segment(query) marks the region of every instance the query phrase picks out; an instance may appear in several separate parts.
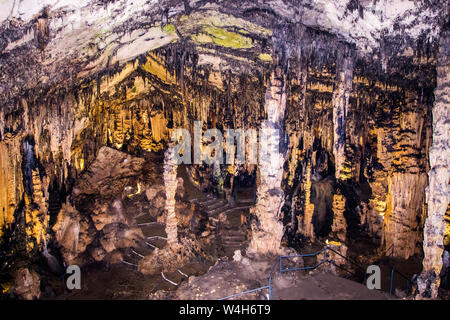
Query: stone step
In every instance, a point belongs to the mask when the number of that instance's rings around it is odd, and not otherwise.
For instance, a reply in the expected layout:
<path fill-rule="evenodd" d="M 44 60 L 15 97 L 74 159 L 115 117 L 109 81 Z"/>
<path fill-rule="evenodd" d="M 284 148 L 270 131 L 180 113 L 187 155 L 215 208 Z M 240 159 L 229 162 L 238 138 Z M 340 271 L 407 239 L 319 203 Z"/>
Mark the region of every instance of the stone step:
<path fill-rule="evenodd" d="M 135 256 L 139 258 L 143 258 L 143 257 L 151 254 L 154 250 L 154 248 L 149 246 L 150 247 L 144 248 L 146 247 L 141 247 L 135 248 L 130 250 L 130 254 Z"/>
<path fill-rule="evenodd" d="M 144 223 L 155 222 L 155 219 L 151 216 L 148 214 L 141 214 L 143 215 L 136 216 L 135 219 L 136 223 L 139 224 Z"/>
<path fill-rule="evenodd" d="M 235 241 L 223 241 L 222 244 L 225 247 L 239 246 L 239 247 L 243 245 L 243 242 Z"/>
<path fill-rule="evenodd" d="M 244 241 L 246 240 L 246 236 L 243 234 L 239 234 L 234 235 L 221 235 L 221 239 L 224 241 Z"/>
<path fill-rule="evenodd" d="M 224 211 L 234 207 L 234 206 L 228 203 L 224 205 L 213 210 L 209 211 L 208 210 L 208 215 L 214 216 L 223 212 Z"/>
<path fill-rule="evenodd" d="M 219 236 L 222 240 L 226 241 L 227 240 L 238 241 L 242 241 L 246 240 L 246 235 L 242 233 L 235 233 L 231 234 L 227 233 L 228 234 L 220 233 Z"/>
<path fill-rule="evenodd" d="M 149 225 L 146 225 L 140 226 L 141 230 L 142 230 L 143 234 L 147 239 L 147 237 L 156 236 L 165 237 L 167 236 L 165 232 L 165 225 L 163 224 L 153 224 Z"/>
<path fill-rule="evenodd" d="M 232 208 L 231 208 L 224 211 L 221 213 L 228 214 L 231 212 L 239 210 L 245 210 L 250 208 L 253 206 L 237 206 Z"/>
<path fill-rule="evenodd" d="M 222 236 L 245 236 L 246 234 L 247 233 L 243 230 L 234 226 L 222 225 L 222 228 L 219 229 L 219 234 Z"/>
<path fill-rule="evenodd" d="M 226 200 L 221 199 L 223 200 L 216 200 L 212 203 L 204 206 L 207 211 L 214 210 L 227 204 Z"/>
<path fill-rule="evenodd" d="M 211 200 L 210 198 L 204 197 L 199 197 L 195 198 L 187 199 L 185 200 L 191 203 L 201 203 Z"/>
<path fill-rule="evenodd" d="M 156 225 L 160 225 L 160 223 L 155 221 L 150 221 L 152 222 L 148 222 L 136 223 L 136 227 L 137 226 L 142 228 L 143 227 L 155 225 L 158 226 Z"/>
<path fill-rule="evenodd" d="M 207 206 L 216 202 L 217 200 L 217 198 L 212 198 L 214 199 L 210 199 L 205 201 L 198 201 L 196 202 L 204 206 Z"/>
<path fill-rule="evenodd" d="M 152 250 L 152 251 L 157 248 L 160 249 L 164 248 L 167 244 L 167 240 L 166 240 L 162 238 L 148 238 L 150 239 L 145 239 L 145 244 L 147 247 L 148 248 Z"/>

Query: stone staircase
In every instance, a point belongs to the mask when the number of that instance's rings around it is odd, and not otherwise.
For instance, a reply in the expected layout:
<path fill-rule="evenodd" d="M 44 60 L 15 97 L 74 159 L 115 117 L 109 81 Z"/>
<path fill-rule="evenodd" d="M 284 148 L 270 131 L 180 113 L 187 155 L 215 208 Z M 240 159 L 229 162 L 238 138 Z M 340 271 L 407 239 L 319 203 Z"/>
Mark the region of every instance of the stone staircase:
<path fill-rule="evenodd" d="M 143 240 L 140 241 L 136 247 L 132 248 L 128 248 L 125 253 L 123 263 L 132 266 L 137 267 L 137 262 L 145 256 L 151 254 L 156 248 L 161 249 L 166 245 L 166 241 L 165 224 L 155 221 L 150 215 L 146 214 L 142 214 L 135 217 L 135 223 L 141 230 L 144 236 Z"/>
<path fill-rule="evenodd" d="M 199 191 L 191 189 L 184 200 L 192 203 L 196 203 L 202 206 L 207 213 L 212 226 L 216 227 L 216 235 L 217 243 L 219 247 L 217 252 L 221 255 L 232 258 L 236 250 L 245 251 L 248 244 L 247 233 L 245 229 L 245 219 L 249 209 L 255 204 L 254 190 L 250 188 L 242 188 L 237 191 L 233 200 L 229 201 L 215 197 L 211 194 L 207 194 Z M 135 223 L 142 231 L 144 238 L 137 247 L 129 249 L 124 256 L 124 263 L 136 267 L 138 261 L 147 255 L 151 254 L 156 248 L 161 249 L 166 245 L 166 241 L 165 224 L 157 222 L 149 214 L 143 213 L 135 216 Z"/>
<path fill-rule="evenodd" d="M 233 200 L 229 202 L 224 199 L 217 200 L 216 202 L 208 201 L 205 206 L 207 212 L 211 223 L 216 226 L 217 237 L 219 248 L 219 254 L 232 258 L 236 250 L 245 251 L 248 244 L 247 233 L 245 229 L 245 222 L 248 211 L 254 204 L 255 200 L 251 190 L 242 189 L 241 192 L 236 192 L 236 195 Z"/>

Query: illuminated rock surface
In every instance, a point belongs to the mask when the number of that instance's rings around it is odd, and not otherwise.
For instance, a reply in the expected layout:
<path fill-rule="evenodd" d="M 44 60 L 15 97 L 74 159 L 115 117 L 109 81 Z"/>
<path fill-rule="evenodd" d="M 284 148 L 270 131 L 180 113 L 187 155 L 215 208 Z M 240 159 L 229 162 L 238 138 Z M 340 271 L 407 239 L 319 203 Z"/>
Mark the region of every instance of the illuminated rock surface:
<path fill-rule="evenodd" d="M 425 223 L 424 236 L 424 250 L 423 271 L 418 281 L 418 293 L 424 297 L 437 297 L 440 280 L 439 277 L 443 264 L 442 259 L 446 224 L 444 217 L 448 210 L 450 195 L 449 183 L 450 175 L 450 163 L 448 143 L 450 129 L 449 124 L 450 110 L 449 106 L 450 60 L 449 52 L 450 42 L 450 32 L 447 30 L 441 34 L 440 50 L 438 59 L 437 74 L 437 85 L 435 93 L 436 99 L 432 109 L 433 115 L 433 141 L 430 150 L 430 159 L 429 184 L 427 191 L 428 216 Z"/>
<path fill-rule="evenodd" d="M 11 288 L 18 270 L 27 270 L 26 278 L 50 283 L 54 276 L 41 272 L 50 268 L 41 257 L 51 255 L 61 264 L 78 264 L 94 272 L 88 282 L 94 284 L 105 268 L 133 283 L 132 273 L 144 283 L 135 297 L 162 296 L 156 288 L 169 291 L 169 296 L 188 297 L 160 275 L 179 283 L 205 272 L 221 258 L 257 261 L 265 255 L 294 251 L 308 253 L 333 241 L 341 243 L 342 252 L 363 265 L 383 263 L 402 270 L 417 286 L 420 297 L 445 297 L 438 289 L 450 290 L 448 264 L 442 255 L 449 252 L 450 223 L 448 153 L 448 9 L 439 1 L 323 1 L 227 1 L 223 2 L 134 0 L 98 1 L 7 1 L 0 5 L 0 286 Z M 194 123 L 199 120 L 202 132 L 208 129 L 279 129 L 279 145 L 264 138 L 257 147 L 278 147 L 258 165 L 237 162 L 211 166 L 197 164 L 174 164 L 169 157 L 170 136 L 175 128 L 187 129 L 194 145 Z M 18 290 L 14 296 L 26 298 L 38 297 L 37 286 L 30 284 Z M 250 276 L 234 283 L 222 293 L 253 287 Z M 202 140 L 199 149 L 206 150 L 212 141 Z M 54 283 L 56 297 L 65 295 Z M 102 292 L 81 292 L 90 298 Z M 111 298 L 134 295 L 115 295 L 106 290 Z M 248 155 L 251 145 L 247 142 L 244 149 Z M 351 279 L 361 281 L 359 273 Z"/>

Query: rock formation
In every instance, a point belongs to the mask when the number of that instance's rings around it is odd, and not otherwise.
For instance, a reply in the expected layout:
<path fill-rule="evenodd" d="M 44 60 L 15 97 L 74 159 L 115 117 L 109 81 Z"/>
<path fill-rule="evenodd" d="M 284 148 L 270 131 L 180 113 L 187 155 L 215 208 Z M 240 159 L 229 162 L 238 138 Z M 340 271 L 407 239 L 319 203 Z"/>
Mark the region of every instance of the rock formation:
<path fill-rule="evenodd" d="M 177 166 L 176 162 L 175 155 L 173 148 L 168 148 L 165 154 L 164 163 L 164 184 L 166 196 L 165 204 L 166 216 L 166 232 L 169 246 L 178 243 L 178 236 L 177 227 L 178 223 L 177 218 L 175 212 L 175 195 L 176 193 L 178 180 L 177 179 Z"/>
<path fill-rule="evenodd" d="M 249 251 L 263 254 L 280 252 L 281 239 L 283 235 L 283 226 L 279 219 L 279 214 L 284 201 L 284 193 L 281 188 L 281 183 L 285 156 L 280 149 L 280 145 L 282 137 L 281 125 L 283 121 L 286 104 L 286 92 L 285 85 L 286 79 L 281 68 L 277 68 L 272 74 L 267 88 L 265 104 L 265 109 L 268 119 L 262 122 L 259 145 L 259 171 L 257 193 L 257 201 L 253 211 L 258 219 L 258 224 L 252 226 L 252 239 L 249 246 Z"/>
<path fill-rule="evenodd" d="M 449 234 L 448 73 L 448 5 L 437 1 L 276 0 L 272 1 L 146 1 L 54 1 L 36 2 L 7 0 L 0 3 L 0 241 L 1 275 L 13 276 L 25 264 L 29 271 L 44 252 L 67 264 L 125 265 L 148 275 L 174 271 L 186 264 L 208 256 L 212 264 L 227 253 L 214 246 L 226 238 L 231 248 L 239 247 L 242 260 L 252 254 L 279 254 L 289 249 L 300 251 L 332 241 L 339 242 L 343 252 L 371 264 L 385 259 L 403 265 L 423 260 L 423 271 L 417 281 L 419 297 L 438 297 L 439 274 L 449 274 L 441 268 L 444 249 L 449 250 Z M 227 129 L 259 132 L 259 164 L 248 162 L 252 142 L 250 135 L 244 138 L 246 161 L 221 163 L 217 157 L 213 163 L 178 164 L 174 158 L 170 137 L 177 128 L 190 135 L 193 158 L 199 151 L 210 152 L 221 140 L 204 134 L 211 128 L 225 134 Z M 223 138 L 224 161 L 238 148 Z M 240 192 L 245 194 L 245 202 L 238 203 Z M 225 229 L 234 222 L 240 230 Z M 25 293 L 28 298 L 37 296 L 37 292 Z"/>
<path fill-rule="evenodd" d="M 437 297 L 440 280 L 439 276 L 442 268 L 442 259 L 446 224 L 444 217 L 448 208 L 450 196 L 450 189 L 449 185 L 450 179 L 450 152 L 448 146 L 448 136 L 450 131 L 449 120 L 450 116 L 449 99 L 450 67 L 450 57 L 449 53 L 450 43 L 450 33 L 448 29 L 442 32 L 440 42 L 440 47 L 437 70 L 437 86 L 435 92 L 436 99 L 434 103 L 432 111 L 433 115 L 433 141 L 429 153 L 430 164 L 429 177 L 429 184 L 426 195 L 428 210 L 428 215 L 425 223 L 423 249 L 424 251 L 423 270 L 418 281 L 418 293 L 424 297 Z"/>
<path fill-rule="evenodd" d="M 337 68 L 338 68 L 335 87 L 333 94 L 333 125 L 334 129 L 333 134 L 333 152 L 335 159 L 335 175 L 337 179 L 349 179 L 342 171 L 343 167 L 343 163 L 345 160 L 345 125 L 347 114 L 348 114 L 350 93 L 352 89 L 353 71 L 353 61 L 351 56 L 345 56 L 337 61 Z"/>

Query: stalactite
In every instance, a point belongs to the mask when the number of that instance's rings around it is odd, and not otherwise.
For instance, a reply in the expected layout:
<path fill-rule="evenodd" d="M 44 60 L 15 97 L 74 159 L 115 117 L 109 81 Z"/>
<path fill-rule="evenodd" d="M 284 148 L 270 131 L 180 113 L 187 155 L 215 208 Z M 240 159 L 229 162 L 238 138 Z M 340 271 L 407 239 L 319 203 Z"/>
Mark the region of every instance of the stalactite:
<path fill-rule="evenodd" d="M 447 28 L 441 35 L 437 71 L 437 86 L 435 90 L 435 96 L 436 100 L 432 109 L 433 119 L 433 140 L 432 145 L 429 151 L 430 170 L 428 173 L 429 183 L 426 194 L 426 199 L 428 206 L 428 215 L 425 224 L 423 246 L 424 255 L 423 264 L 423 270 L 418 280 L 418 292 L 421 296 L 436 298 L 438 294 L 438 290 L 440 283 L 439 275 L 442 267 L 443 244 L 446 224 L 444 218 L 450 198 L 450 189 L 449 185 L 450 177 L 450 150 L 448 147 L 450 128 L 450 108 L 449 104 L 450 98 L 450 32 Z"/>
<path fill-rule="evenodd" d="M 333 125 L 334 129 L 333 140 L 333 152 L 335 159 L 335 166 L 336 168 L 335 173 L 336 179 L 347 179 L 352 177 L 344 175 L 341 178 L 341 172 L 345 159 L 345 119 L 347 115 L 349 107 L 349 99 L 352 88 L 353 72 L 353 57 L 347 55 L 337 60 L 337 74 L 335 88 L 333 92 Z"/>
<path fill-rule="evenodd" d="M 346 242 L 338 250 L 344 254 L 365 246 L 349 246 L 355 240 L 366 239 L 368 246 L 381 246 L 370 258 L 385 254 L 388 247 L 396 258 L 406 259 L 417 253 L 424 217 L 424 190 L 426 183 L 427 131 L 429 127 L 429 106 L 419 91 L 425 79 L 433 77 L 435 57 L 417 57 L 406 52 L 393 56 L 385 34 L 380 51 L 369 42 L 377 39 L 377 32 L 369 32 L 362 18 L 349 34 L 342 34 L 334 19 L 328 19 L 331 10 L 299 4 L 299 10 L 311 13 L 312 28 L 299 24 L 288 26 L 296 14 L 286 17 L 283 9 L 257 10 L 254 19 L 258 24 L 245 20 L 251 10 L 239 18 L 231 15 L 240 12 L 235 3 L 219 15 L 205 18 L 203 12 L 218 14 L 205 0 L 194 11 L 195 16 L 173 17 L 180 11 L 175 6 L 164 19 L 162 31 L 177 34 L 181 41 L 168 44 L 166 35 L 148 33 L 129 19 L 130 23 L 100 34 L 93 45 L 100 59 L 112 54 L 102 66 L 81 48 L 79 52 L 72 47 L 60 75 L 71 80 L 59 84 L 49 58 L 38 62 L 33 79 L 15 76 L 14 65 L 6 67 L 8 84 L 1 88 L 4 96 L 16 99 L 5 103 L 0 112 L 0 233 L 14 224 L 14 217 L 24 218 L 31 246 L 51 237 L 49 188 L 66 200 L 57 217 L 55 242 L 66 262 L 80 264 L 86 259 L 111 262 L 125 258 L 109 240 L 122 235 L 117 224 L 123 224 L 128 209 L 150 213 L 152 224 L 165 222 L 168 244 L 164 249 L 144 242 L 145 249 L 152 248 L 152 254 L 139 253 L 139 269 L 152 274 L 159 268 L 176 269 L 187 261 L 185 252 L 196 253 L 197 244 L 209 241 L 201 232 L 185 232 L 183 206 L 187 206 L 177 191 L 181 186 L 172 147 L 167 148 L 162 166 L 159 152 L 166 149 L 172 128 L 182 127 L 193 133 L 194 121 L 200 121 L 203 129 L 279 129 L 282 150 L 262 155 L 259 165 L 207 166 L 191 166 L 194 184 L 206 192 L 224 188 L 224 171 L 231 176 L 231 190 L 225 185 L 227 206 L 233 207 L 234 195 L 231 191 L 244 172 L 257 174 L 257 203 L 251 210 L 252 238 L 247 252 L 281 254 L 286 243 L 282 237 L 290 233 L 289 245 L 299 249 L 308 240 L 318 243 L 327 238 Z M 436 90 L 434 138 L 430 161 L 428 201 L 429 213 L 425 238 L 424 280 L 434 296 L 439 264 L 440 220 L 448 182 L 446 143 L 448 139 L 448 93 L 448 63 L 440 61 L 441 88 Z M 138 157 L 145 165 L 132 169 L 133 179 L 114 176 L 115 181 L 94 193 L 84 193 L 78 187 L 98 173 L 101 177 L 90 186 L 94 189 L 109 178 L 101 175 L 128 166 L 129 156 Z M 65 28 L 49 31 L 54 21 L 36 17 L 36 36 L 41 50 L 72 42 L 69 37 L 54 37 Z M 20 42 L 15 52 L 7 48 L 3 62 L 25 59 L 16 65 L 21 70 L 30 65 L 28 44 Z M 219 231 L 213 209 L 202 218 L 213 227 L 206 232 Z M 156 42 L 159 48 L 139 51 L 132 35 L 143 43 Z M 144 236 L 136 229 L 136 238 L 119 249 L 128 249 L 141 243 Z M 120 55 L 137 48 L 142 56 L 119 61 Z M 141 186 L 147 195 L 146 205 L 134 207 L 128 201 L 140 201 Z M 259 148 L 281 147 L 270 139 L 261 139 Z M 35 146 L 23 154 L 23 142 L 34 137 Z M 190 211 L 211 206 L 200 200 Z M 107 156 L 119 153 L 127 156 L 115 162 Z M 144 170 L 153 170 L 159 181 L 154 182 Z M 349 12 L 343 16 L 345 27 L 353 25 L 347 19 L 353 15 Z M 357 224 L 362 209 L 366 230 Z M 410 63 L 413 72 L 398 70 Z M 283 41 L 277 38 L 277 29 L 283 29 Z M 409 37 L 399 43 L 397 49 L 410 41 Z M 26 167 L 33 158 L 40 164 Z M 95 165 L 96 157 L 103 152 L 102 160 Z M 118 28 L 124 34 L 115 39 Z M 275 60 L 284 66 L 273 68 Z M 424 70 L 420 78 L 413 73 Z M 221 224 L 226 214 L 219 214 Z M 49 57 L 59 60 L 51 51 Z M 295 45 L 297 56 L 291 54 Z M 249 143 L 244 152 L 249 155 Z M 269 76 L 268 87 L 263 83 Z M 266 30 L 259 25 L 272 26 Z M 161 166 L 164 171 L 161 185 Z M 329 219 L 334 212 L 333 224 Z"/>

